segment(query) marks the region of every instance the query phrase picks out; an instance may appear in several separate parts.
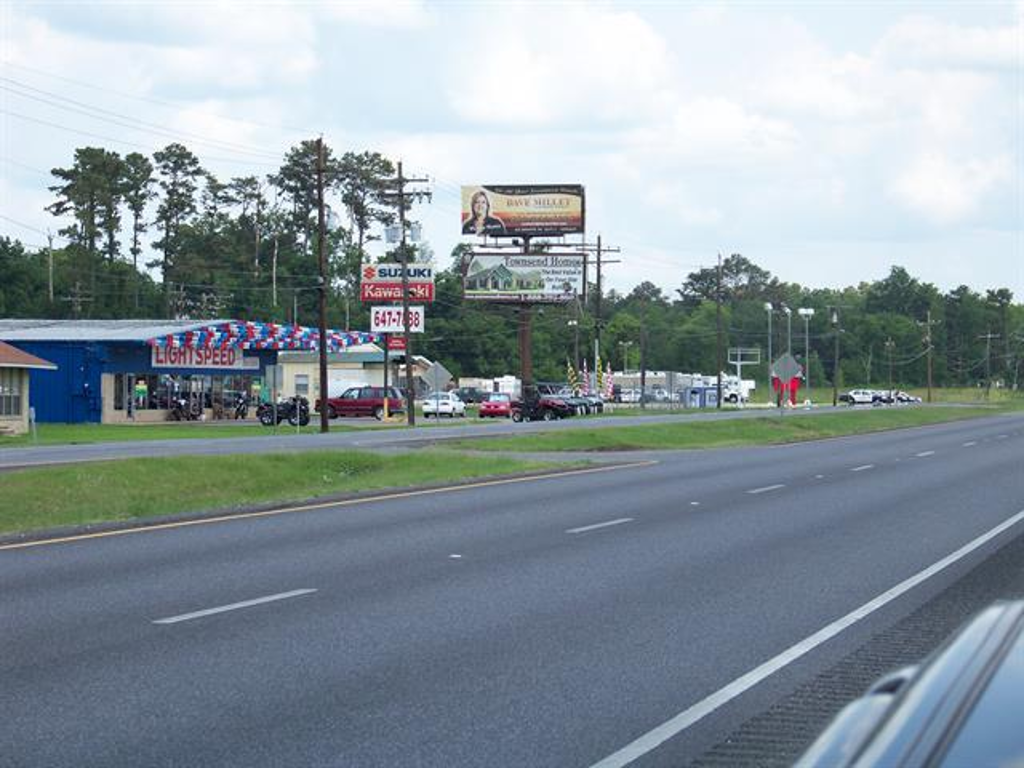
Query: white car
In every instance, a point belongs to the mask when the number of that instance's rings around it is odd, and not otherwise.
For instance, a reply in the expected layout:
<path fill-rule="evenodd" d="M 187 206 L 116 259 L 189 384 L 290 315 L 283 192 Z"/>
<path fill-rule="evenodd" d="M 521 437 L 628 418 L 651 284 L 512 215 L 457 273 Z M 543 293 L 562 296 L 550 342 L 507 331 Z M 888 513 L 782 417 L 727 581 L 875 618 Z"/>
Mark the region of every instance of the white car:
<path fill-rule="evenodd" d="M 431 416 L 437 418 L 443 415 L 453 418 L 456 416 L 465 417 L 466 407 L 465 403 L 453 392 L 435 392 L 428 395 L 423 402 L 423 415 L 425 419 Z"/>
<path fill-rule="evenodd" d="M 849 392 L 849 402 L 853 405 L 865 404 L 870 405 L 875 401 L 875 394 L 874 390 L 866 389 L 854 389 Z"/>

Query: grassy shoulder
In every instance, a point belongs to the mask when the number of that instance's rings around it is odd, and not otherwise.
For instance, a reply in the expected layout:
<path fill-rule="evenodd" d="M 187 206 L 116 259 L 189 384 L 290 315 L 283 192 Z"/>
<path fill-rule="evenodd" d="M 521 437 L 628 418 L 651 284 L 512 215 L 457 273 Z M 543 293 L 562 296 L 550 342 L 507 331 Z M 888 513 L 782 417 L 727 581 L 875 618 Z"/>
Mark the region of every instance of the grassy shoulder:
<path fill-rule="evenodd" d="M 538 452 L 553 451 L 619 451 L 712 448 L 789 443 L 919 426 L 993 415 L 1000 411 L 992 408 L 910 408 L 869 409 L 804 416 L 793 415 L 624 427 L 615 429 L 578 429 L 502 438 L 483 439 L 455 443 L 458 448 L 486 451 Z"/>
<path fill-rule="evenodd" d="M 32 445 L 88 444 L 95 443 L 143 441 L 176 439 L 256 437 L 277 434 L 294 434 L 297 430 L 284 422 L 276 428 L 264 427 L 258 424 L 219 424 L 195 422 L 118 425 L 114 424 L 38 424 L 37 435 L 0 436 L 0 447 L 22 447 Z M 314 416 L 314 422 L 298 431 L 310 433 L 319 431 L 319 423 Z M 337 421 L 331 421 L 331 431 L 352 431 L 355 427 L 339 425 Z"/>
<path fill-rule="evenodd" d="M 449 482 L 552 468 L 551 463 L 432 451 L 387 456 L 351 451 L 314 451 L 282 454 L 146 458 L 22 470 L 3 474 L 0 498 L 0 534 L 113 521 L 126 521 L 158 516 L 276 502 L 291 502 L 343 493 Z"/>

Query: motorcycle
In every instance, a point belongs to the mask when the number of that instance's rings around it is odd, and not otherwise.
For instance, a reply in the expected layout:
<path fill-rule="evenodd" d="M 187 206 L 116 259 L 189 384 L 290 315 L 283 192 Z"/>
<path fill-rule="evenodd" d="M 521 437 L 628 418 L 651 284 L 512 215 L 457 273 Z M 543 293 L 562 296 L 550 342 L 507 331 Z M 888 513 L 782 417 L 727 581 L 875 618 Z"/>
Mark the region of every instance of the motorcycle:
<path fill-rule="evenodd" d="M 192 421 L 199 420 L 202 412 L 198 402 L 194 399 L 180 396 L 176 396 L 171 399 L 169 417 L 172 421 Z"/>
<path fill-rule="evenodd" d="M 246 419 L 248 414 L 250 403 L 248 396 L 240 393 L 236 396 L 234 404 L 234 419 Z"/>
<path fill-rule="evenodd" d="M 310 412 L 308 400 L 302 397 L 292 397 L 279 401 L 276 405 L 271 403 L 261 403 L 257 409 L 257 417 L 263 426 L 275 426 L 286 420 L 292 426 L 307 426 L 310 422 Z"/>

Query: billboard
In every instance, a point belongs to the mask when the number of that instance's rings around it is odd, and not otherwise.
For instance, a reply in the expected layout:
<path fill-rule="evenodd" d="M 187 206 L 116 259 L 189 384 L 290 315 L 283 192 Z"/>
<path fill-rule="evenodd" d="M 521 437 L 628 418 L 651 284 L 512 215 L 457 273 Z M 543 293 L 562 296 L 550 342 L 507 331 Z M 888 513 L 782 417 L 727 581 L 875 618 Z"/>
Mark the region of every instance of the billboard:
<path fill-rule="evenodd" d="M 584 232 L 584 187 L 580 185 L 486 185 L 486 186 L 461 186 L 462 212 L 461 219 L 463 235 L 483 235 L 499 237 L 559 236 Z"/>
<path fill-rule="evenodd" d="M 403 297 L 403 269 L 401 264 L 382 263 L 384 264 L 365 264 L 361 269 L 360 298 L 364 302 L 387 301 L 401 301 Z M 434 302 L 434 279 L 432 266 L 412 263 L 407 265 L 409 299 Z"/>
<path fill-rule="evenodd" d="M 517 254 L 513 253 L 474 253 L 469 256 L 464 279 L 464 294 L 466 299 L 514 302 L 545 302 L 552 303 L 572 301 L 583 290 L 584 255 L 579 253 L 566 254 L 544 253 Z"/>

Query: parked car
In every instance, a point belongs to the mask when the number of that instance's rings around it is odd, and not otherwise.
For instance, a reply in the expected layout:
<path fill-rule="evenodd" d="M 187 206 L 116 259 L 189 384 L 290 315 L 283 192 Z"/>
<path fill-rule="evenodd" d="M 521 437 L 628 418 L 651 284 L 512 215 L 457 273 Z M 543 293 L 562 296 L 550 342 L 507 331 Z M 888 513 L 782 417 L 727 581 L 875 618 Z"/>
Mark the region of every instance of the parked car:
<path fill-rule="evenodd" d="M 526 409 L 521 401 L 517 400 L 512 402 L 512 419 L 517 422 L 535 420 L 549 421 L 573 416 L 574 409 L 562 399 L 549 395 L 542 395 L 537 400 L 532 409 Z"/>
<path fill-rule="evenodd" d="M 876 400 L 876 394 L 874 390 L 866 389 L 855 389 L 848 392 L 848 402 L 853 405 L 873 404 Z"/>
<path fill-rule="evenodd" d="M 461 401 L 467 404 L 478 404 L 487 400 L 490 393 L 475 387 L 460 387 L 454 391 Z"/>
<path fill-rule="evenodd" d="M 338 397 L 328 397 L 327 402 L 327 408 L 328 418 L 333 418 L 349 416 L 372 416 L 379 420 L 383 419 L 384 411 L 384 388 L 375 386 L 350 387 Z M 404 412 L 404 401 L 395 387 L 388 387 L 388 408 L 389 414 L 398 414 Z M 317 400 L 315 409 L 319 412 L 322 403 Z"/>
<path fill-rule="evenodd" d="M 622 389 L 619 395 L 619 402 L 624 403 L 639 403 L 641 398 L 640 390 L 636 389 Z"/>
<path fill-rule="evenodd" d="M 844 768 L 878 766 L 1019 766 L 1024 752 L 1024 732 L 1020 727 L 1020 715 L 1024 705 L 1024 601 L 999 602 L 982 611 L 922 664 L 903 669 L 881 678 L 861 697 L 847 706 L 796 764 L 800 768 Z"/>
<path fill-rule="evenodd" d="M 479 418 L 511 418 L 512 414 L 512 401 L 511 396 L 505 393 L 492 393 L 480 405 Z"/>
<path fill-rule="evenodd" d="M 466 404 L 453 392 L 432 392 L 423 401 L 422 407 L 424 419 L 433 416 L 437 418 L 443 415 L 453 418 L 456 416 L 465 417 L 466 413 Z"/>

